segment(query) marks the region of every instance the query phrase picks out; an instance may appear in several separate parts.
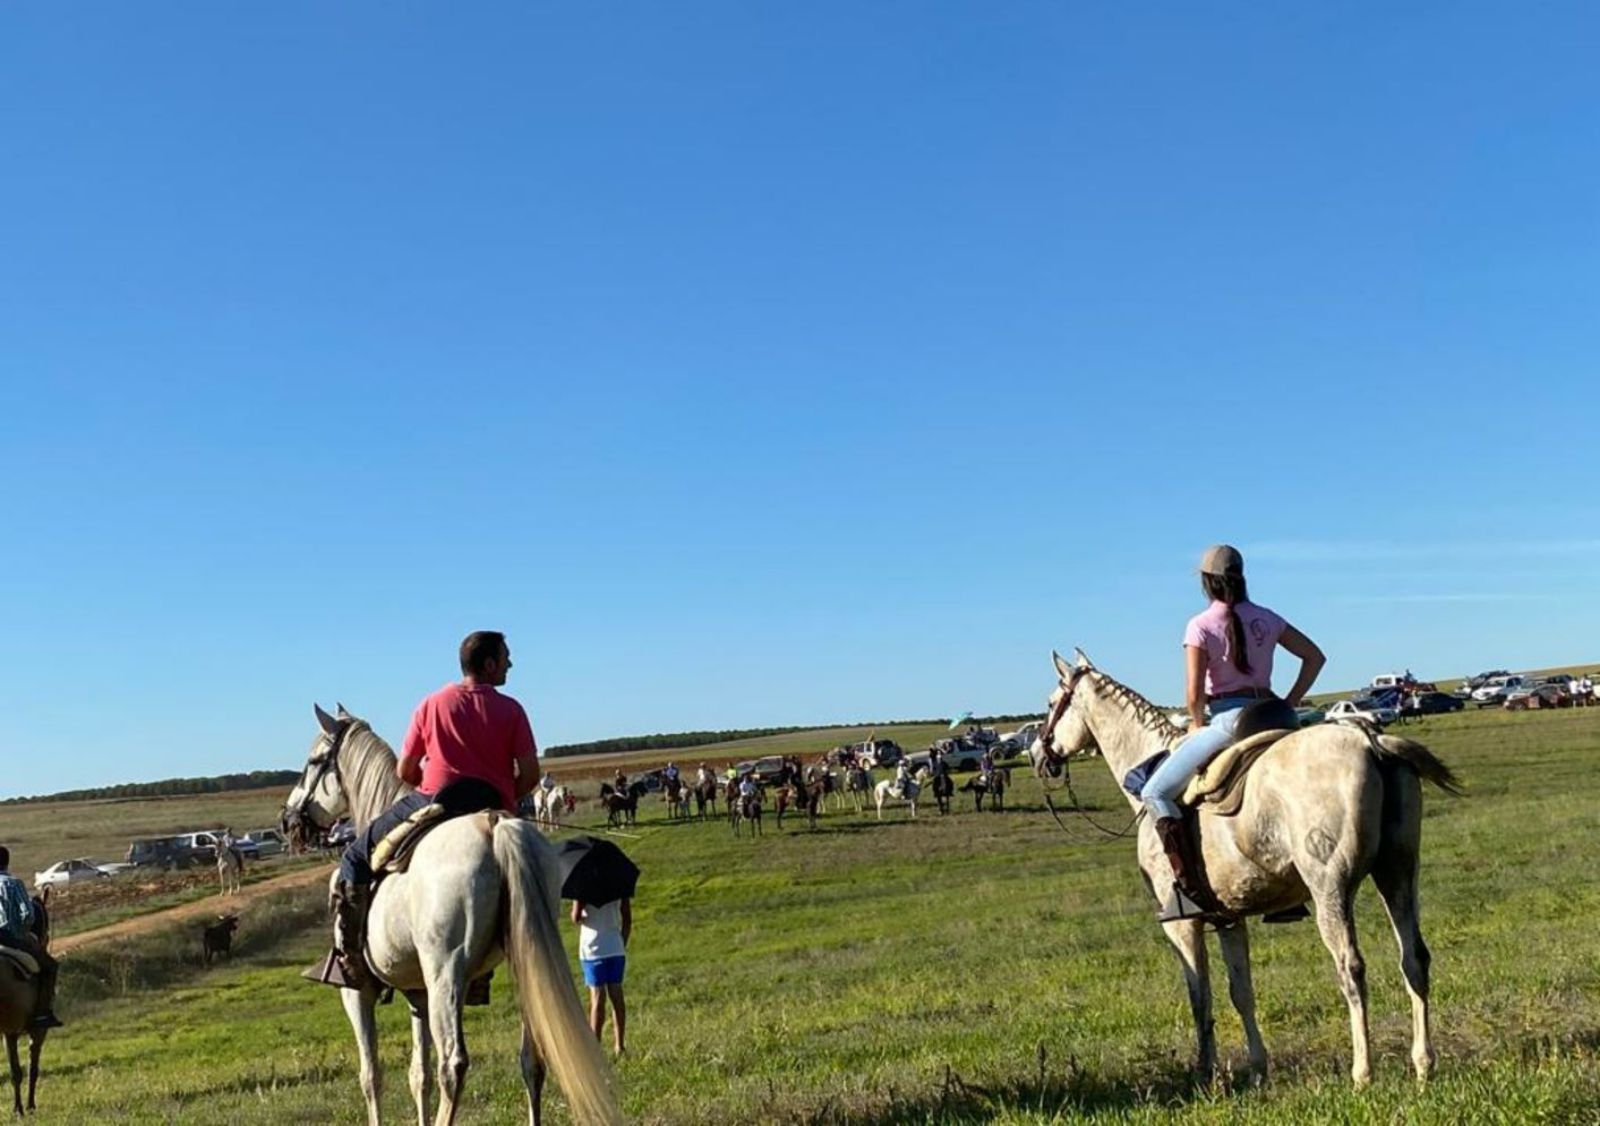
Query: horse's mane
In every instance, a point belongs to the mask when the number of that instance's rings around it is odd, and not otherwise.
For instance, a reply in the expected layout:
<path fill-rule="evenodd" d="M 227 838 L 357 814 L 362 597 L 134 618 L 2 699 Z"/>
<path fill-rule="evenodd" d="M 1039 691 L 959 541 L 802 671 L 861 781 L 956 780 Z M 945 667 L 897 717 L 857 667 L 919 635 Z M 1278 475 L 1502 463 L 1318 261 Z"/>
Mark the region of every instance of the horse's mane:
<path fill-rule="evenodd" d="M 361 833 L 380 814 L 390 807 L 402 795 L 413 790 L 396 775 L 397 758 L 392 749 L 364 720 L 356 719 L 346 734 L 340 748 L 340 768 L 342 783 L 356 830 Z"/>
<path fill-rule="evenodd" d="M 1123 704 L 1141 726 L 1157 735 L 1170 744 L 1183 736 L 1183 729 L 1172 723 L 1164 712 L 1140 693 L 1098 669 L 1092 667 L 1088 673 L 1096 685 L 1104 694 Z"/>

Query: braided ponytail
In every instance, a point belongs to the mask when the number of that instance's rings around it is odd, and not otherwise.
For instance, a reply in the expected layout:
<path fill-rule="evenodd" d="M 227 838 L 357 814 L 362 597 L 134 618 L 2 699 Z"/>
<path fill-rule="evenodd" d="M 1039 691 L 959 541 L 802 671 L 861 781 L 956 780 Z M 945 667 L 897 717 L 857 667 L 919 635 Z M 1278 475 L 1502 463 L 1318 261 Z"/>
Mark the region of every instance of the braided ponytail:
<path fill-rule="evenodd" d="M 1239 603 L 1248 601 L 1248 591 L 1243 572 L 1230 570 L 1220 575 L 1202 574 L 1202 581 L 1207 596 L 1216 601 L 1223 601 L 1228 607 L 1229 614 L 1228 637 L 1230 659 L 1239 672 L 1248 674 L 1252 671 L 1248 655 L 1246 634 L 1242 620 L 1236 608 Z"/>

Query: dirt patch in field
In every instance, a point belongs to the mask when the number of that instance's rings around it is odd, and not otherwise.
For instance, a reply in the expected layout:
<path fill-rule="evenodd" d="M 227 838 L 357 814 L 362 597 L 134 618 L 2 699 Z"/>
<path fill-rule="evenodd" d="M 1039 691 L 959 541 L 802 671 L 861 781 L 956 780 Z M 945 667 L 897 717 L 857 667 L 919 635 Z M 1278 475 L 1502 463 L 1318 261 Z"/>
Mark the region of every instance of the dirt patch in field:
<path fill-rule="evenodd" d="M 214 895 L 165 909 L 151 912 L 104 926 L 53 939 L 50 951 L 58 955 L 92 944 L 144 934 L 181 922 L 206 919 L 246 907 L 264 897 L 289 889 L 327 882 L 331 868 L 321 864 L 250 884 L 234 895 Z"/>

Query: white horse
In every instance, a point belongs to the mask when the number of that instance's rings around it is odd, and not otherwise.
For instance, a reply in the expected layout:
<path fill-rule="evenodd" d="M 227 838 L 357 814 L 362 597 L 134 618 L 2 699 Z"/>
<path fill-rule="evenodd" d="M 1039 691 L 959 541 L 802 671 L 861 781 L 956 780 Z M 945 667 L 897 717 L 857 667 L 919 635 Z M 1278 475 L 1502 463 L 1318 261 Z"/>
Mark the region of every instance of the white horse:
<path fill-rule="evenodd" d="M 221 887 L 219 894 L 238 894 L 241 886 L 242 864 L 239 854 L 236 849 L 224 846 L 219 842 L 216 848 L 217 854 L 216 865 Z"/>
<path fill-rule="evenodd" d="M 413 1006 L 410 1085 L 420 1124 L 426 1126 L 429 1097 L 428 1051 L 437 1046 L 437 1079 L 442 1093 L 435 1126 L 446 1126 L 454 1121 L 469 1061 L 463 1037 L 462 1007 L 466 985 L 509 957 L 522 1016 L 521 1066 L 528 1097 L 530 1123 L 541 1122 L 541 1095 L 548 1061 L 578 1123 L 619 1123 L 621 1119 L 610 1072 L 575 991 L 557 925 L 558 884 L 553 847 L 526 821 L 482 813 L 453 819 L 430 831 L 415 849 L 407 872 L 388 875 L 377 888 L 368 916 L 367 961 L 381 980 L 406 994 Z M 359 833 L 409 788 L 397 779 L 394 751 L 363 722 L 340 709 L 337 719 L 316 708 L 321 730 L 313 744 L 303 774 L 286 802 L 285 819 L 301 836 L 350 814 Z M 376 1047 L 375 1009 L 379 988 L 340 991 L 360 1052 L 360 1080 L 371 1126 L 380 1126 L 381 1075 Z"/>
<path fill-rule="evenodd" d="M 569 791 L 565 785 L 556 785 L 548 791 L 539 786 L 534 789 L 531 796 L 534 820 L 540 828 L 547 831 L 557 827 L 561 813 L 565 810 Z"/>
<path fill-rule="evenodd" d="M 918 797 L 927 778 L 926 769 L 918 771 L 914 778 L 908 779 L 902 794 L 893 793 L 897 782 L 893 780 L 885 780 L 877 783 L 873 789 L 875 800 L 877 819 L 882 821 L 884 805 L 890 801 L 903 801 L 909 806 L 911 819 L 915 819 L 917 802 Z"/>
<path fill-rule="evenodd" d="M 1386 907 L 1396 935 L 1413 1012 L 1412 1060 L 1418 1079 L 1426 1079 L 1435 1063 L 1429 1032 L 1429 953 L 1420 932 L 1417 897 L 1423 780 L 1459 793 L 1455 776 L 1421 744 L 1337 723 L 1298 730 L 1272 745 L 1249 770 L 1240 811 L 1230 817 L 1198 813 L 1205 869 L 1215 894 L 1240 921 L 1216 931 L 1229 976 L 1231 999 L 1243 1022 L 1251 1068 L 1258 1080 L 1265 1076 L 1268 1057 L 1256 1022 L 1245 916 L 1281 911 L 1312 901 L 1320 934 L 1331 955 L 1349 1010 L 1353 1048 L 1352 1078 L 1358 1087 L 1370 1080 L 1365 970 L 1352 917 L 1356 887 L 1370 874 Z M 1131 769 L 1175 744 L 1183 735 L 1150 701 L 1096 669 L 1080 651 L 1076 667 L 1054 656 L 1058 680 L 1043 736 L 1045 750 L 1056 758 L 1096 746 L 1119 783 Z M 1207 1078 L 1215 1068 L 1215 1048 L 1206 950 L 1201 920 L 1162 923 L 1182 965 L 1198 1037 L 1197 1070 Z M 1148 817 L 1138 833 L 1138 860 L 1147 885 L 1161 902 L 1173 883 L 1172 869 Z"/>

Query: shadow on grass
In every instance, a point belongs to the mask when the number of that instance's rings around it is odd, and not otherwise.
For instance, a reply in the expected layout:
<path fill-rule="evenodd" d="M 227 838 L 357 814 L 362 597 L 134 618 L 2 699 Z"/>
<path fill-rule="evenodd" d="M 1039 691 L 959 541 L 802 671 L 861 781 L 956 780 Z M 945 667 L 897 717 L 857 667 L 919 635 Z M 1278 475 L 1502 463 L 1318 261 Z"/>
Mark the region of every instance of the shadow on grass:
<path fill-rule="evenodd" d="M 822 1126 L 921 1126 L 932 1123 L 988 1122 L 1002 1112 L 1036 1114 L 1048 1117 L 1074 1118 L 1106 1114 L 1118 1118 L 1140 1106 L 1178 1107 L 1199 1097 L 1248 1089 L 1248 1079 L 1242 1072 L 1212 1086 L 1198 1082 L 1189 1070 L 1171 1060 L 1148 1060 L 1146 1076 L 1139 1082 L 1091 1074 L 1069 1059 L 1064 1067 L 1048 1068 L 1042 1050 L 1036 1071 L 1029 1077 L 1003 1077 L 983 1083 L 970 1082 L 947 1068 L 943 1082 L 934 1090 L 902 1095 L 891 1088 L 876 1105 L 850 1105 L 834 1102 L 794 1115 L 793 1120 Z"/>

